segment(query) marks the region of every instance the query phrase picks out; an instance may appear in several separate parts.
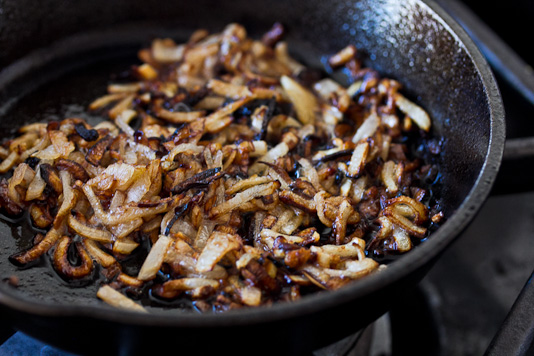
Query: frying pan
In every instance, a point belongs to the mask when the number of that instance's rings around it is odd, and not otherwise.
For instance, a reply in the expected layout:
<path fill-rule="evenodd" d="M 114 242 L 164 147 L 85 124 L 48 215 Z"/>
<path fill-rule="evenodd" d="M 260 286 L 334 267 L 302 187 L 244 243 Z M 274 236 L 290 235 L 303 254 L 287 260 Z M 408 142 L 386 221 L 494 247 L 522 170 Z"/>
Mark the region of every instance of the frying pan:
<path fill-rule="evenodd" d="M 194 351 L 199 354 L 226 352 L 234 354 L 279 354 L 304 355 L 353 333 L 373 321 L 395 303 L 398 295 L 418 282 L 448 245 L 456 239 L 474 217 L 488 195 L 500 165 L 505 140 L 504 111 L 497 85 L 487 64 L 465 32 L 435 2 L 412 0 L 329 0 L 212 1 L 208 0 L 155 2 L 118 0 L 112 3 L 102 0 L 83 2 L 43 0 L 38 7 L 30 0 L 0 1 L 0 127 L 4 137 L 22 123 L 64 115 L 84 116 L 82 108 L 90 100 L 103 92 L 109 74 L 135 59 L 135 51 L 155 37 L 168 36 L 183 41 L 195 28 L 203 27 L 218 32 L 229 22 L 241 22 L 253 36 L 263 33 L 277 20 L 288 28 L 287 39 L 295 57 L 311 66 L 321 67 L 321 59 L 352 42 L 366 57 L 365 63 L 386 76 L 399 80 L 408 96 L 424 107 L 432 115 L 434 134 L 443 138 L 443 149 L 438 161 L 442 176 L 441 202 L 447 220 L 428 240 L 394 262 L 385 271 L 367 277 L 339 290 L 304 297 L 300 301 L 214 315 L 203 315 L 167 308 L 151 309 L 149 316 L 113 309 L 95 299 L 96 285 L 73 288 L 62 282 L 45 265 L 19 270 L 8 262 L 8 255 L 28 246 L 23 236 L 28 228 L 26 220 L 3 224 L 0 231 L 0 280 L 16 274 L 20 281 L 17 289 L 4 282 L 0 287 L 0 311 L 6 323 L 36 338 L 63 349 L 82 354 L 133 354 Z"/>

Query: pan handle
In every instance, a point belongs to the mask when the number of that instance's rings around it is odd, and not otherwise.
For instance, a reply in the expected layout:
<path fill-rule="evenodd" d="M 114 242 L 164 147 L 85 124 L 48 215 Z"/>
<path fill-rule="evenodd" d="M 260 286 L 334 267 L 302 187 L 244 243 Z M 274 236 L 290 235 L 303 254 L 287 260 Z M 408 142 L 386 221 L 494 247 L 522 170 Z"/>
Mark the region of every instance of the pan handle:
<path fill-rule="evenodd" d="M 511 355 L 518 356 L 526 355 L 534 346 L 534 275 L 534 271 L 516 300 L 498 332 L 493 339 L 486 351 L 485 356 Z"/>

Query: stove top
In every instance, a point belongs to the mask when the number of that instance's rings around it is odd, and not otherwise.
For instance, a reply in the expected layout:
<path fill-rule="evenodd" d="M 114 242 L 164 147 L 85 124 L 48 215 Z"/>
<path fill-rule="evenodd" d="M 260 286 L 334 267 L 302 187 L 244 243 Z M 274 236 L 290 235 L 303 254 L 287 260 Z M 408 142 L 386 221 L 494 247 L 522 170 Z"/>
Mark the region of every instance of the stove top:
<path fill-rule="evenodd" d="M 529 19 L 534 13 L 534 2 L 528 0 L 505 2 L 490 6 L 483 0 L 437 0 L 443 7 L 466 28 L 492 66 L 502 93 L 507 115 L 507 143 L 504 161 L 492 194 L 474 221 L 458 240 L 447 250 L 415 290 L 407 290 L 394 308 L 365 329 L 330 346 L 314 352 L 315 356 L 343 356 L 368 355 L 372 356 L 407 355 L 491 355 L 502 354 L 497 350 L 512 350 L 519 342 L 522 355 L 534 355 L 534 349 L 531 345 L 534 329 L 521 340 L 506 340 L 510 325 L 514 326 L 518 321 L 507 317 L 514 308 L 519 309 L 520 305 L 514 305 L 534 269 L 534 189 L 528 167 L 534 164 L 534 140 L 528 136 L 534 134 L 534 72 L 530 66 L 534 64 L 534 58 L 525 45 L 523 33 L 531 31 Z M 47 345 L 20 332 L 15 332 L 0 323 L 0 355 L 54 355 L 61 356 L 72 355 Z M 507 341 L 503 349 L 502 338 L 491 344 L 497 334 Z"/>

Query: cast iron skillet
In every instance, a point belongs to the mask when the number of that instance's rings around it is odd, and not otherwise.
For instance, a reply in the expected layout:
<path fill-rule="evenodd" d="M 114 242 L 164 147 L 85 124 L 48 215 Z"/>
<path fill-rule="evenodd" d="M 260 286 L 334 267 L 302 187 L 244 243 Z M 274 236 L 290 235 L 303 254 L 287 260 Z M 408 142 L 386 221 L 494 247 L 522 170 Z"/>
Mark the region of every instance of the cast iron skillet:
<path fill-rule="evenodd" d="M 243 23 L 252 35 L 264 33 L 276 20 L 284 23 L 289 30 L 288 40 L 295 56 L 312 66 L 321 66 L 321 58 L 353 42 L 368 57 L 365 63 L 402 82 L 408 95 L 426 108 L 433 118 L 435 134 L 444 138 L 443 151 L 439 159 L 443 181 L 442 202 L 447 221 L 424 243 L 392 264 L 384 272 L 367 277 L 335 292 L 316 294 L 295 302 L 216 315 L 204 315 L 159 309 L 143 315 L 112 309 L 95 299 L 96 287 L 70 288 L 44 266 L 19 271 L 7 261 L 8 255 L 23 248 L 24 221 L 2 225 L 0 232 L 0 280 L 15 274 L 20 278 L 19 288 L 14 288 L 5 283 L 0 286 L 0 308 L 4 319 L 14 327 L 48 343 L 77 353 L 124 354 L 195 351 L 201 355 L 224 351 L 234 354 L 304 354 L 349 335 L 375 319 L 395 303 L 397 295 L 420 280 L 447 246 L 463 231 L 486 199 L 500 165 L 504 143 L 504 111 L 494 78 L 478 50 L 462 29 L 432 1 L 371 0 L 215 1 L 208 0 L 155 2 L 126 0 L 109 3 L 103 0 L 80 2 L 43 1 L 37 9 L 32 2 L 19 0 L 0 3 L 0 64 L 9 65 L 0 72 L 0 126 L 4 136 L 23 123 L 58 115 L 79 115 L 87 101 L 102 93 L 106 82 L 98 77 L 104 68 L 112 72 L 133 58 L 136 50 L 156 36 L 172 36 L 181 41 L 198 26 L 218 31 L 231 21 Z M 82 106 L 73 105 L 77 99 Z"/>

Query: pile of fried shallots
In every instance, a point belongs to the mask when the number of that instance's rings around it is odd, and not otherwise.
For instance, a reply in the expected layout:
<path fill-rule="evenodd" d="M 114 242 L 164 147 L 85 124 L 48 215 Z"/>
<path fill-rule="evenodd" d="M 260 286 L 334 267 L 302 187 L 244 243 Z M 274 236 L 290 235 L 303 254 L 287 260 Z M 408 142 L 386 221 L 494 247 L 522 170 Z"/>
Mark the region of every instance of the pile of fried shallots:
<path fill-rule="evenodd" d="M 410 154 L 407 137 L 426 135 L 432 123 L 427 113 L 400 93 L 401 84 L 363 66 L 352 44 L 329 57 L 328 67 L 346 72 L 351 85 L 347 88 L 296 61 L 288 52 L 284 27 L 277 23 L 259 40 L 250 39 L 242 26 L 230 23 L 220 34 L 198 29 L 185 44 L 176 44 L 172 39 L 156 39 L 138 54 L 143 64 L 132 67 L 128 80 L 108 85 L 108 93 L 91 103 L 88 110 L 110 118 L 93 127 L 80 118 L 26 125 L 19 130 L 19 136 L 4 143 L 0 150 L 0 172 L 6 175 L 0 182 L 0 205 L 6 214 L 17 215 L 28 212 L 35 227 L 47 233 L 37 233 L 32 248 L 12 254 L 10 261 L 23 267 L 41 258 L 50 258 L 55 271 L 67 282 L 92 277 L 99 264 L 99 298 L 118 307 L 146 311 L 140 301 L 148 292 L 155 300 L 190 300 L 199 311 L 223 311 L 240 307 L 268 305 L 280 301 L 296 300 L 310 292 L 335 289 L 375 272 L 383 267 L 373 257 L 407 252 L 428 233 L 429 224 L 441 221 L 443 213 L 424 204 L 428 193 L 419 178 L 435 167 Z M 124 272 L 123 263 L 135 255 L 144 257 L 135 276 Z"/>

